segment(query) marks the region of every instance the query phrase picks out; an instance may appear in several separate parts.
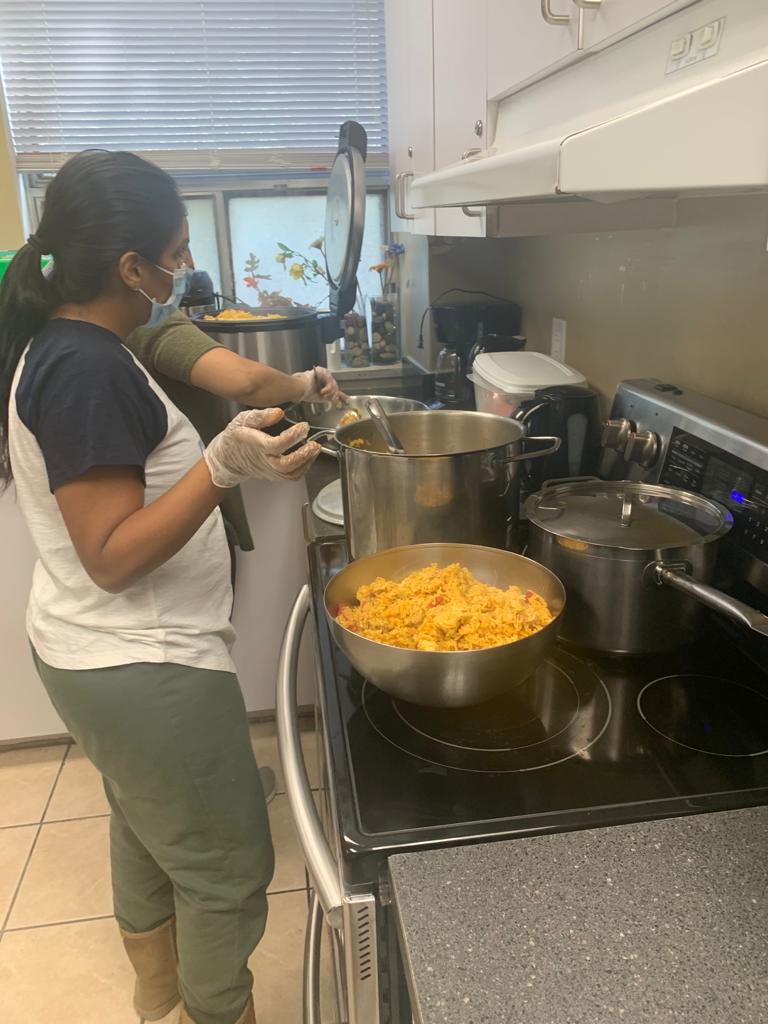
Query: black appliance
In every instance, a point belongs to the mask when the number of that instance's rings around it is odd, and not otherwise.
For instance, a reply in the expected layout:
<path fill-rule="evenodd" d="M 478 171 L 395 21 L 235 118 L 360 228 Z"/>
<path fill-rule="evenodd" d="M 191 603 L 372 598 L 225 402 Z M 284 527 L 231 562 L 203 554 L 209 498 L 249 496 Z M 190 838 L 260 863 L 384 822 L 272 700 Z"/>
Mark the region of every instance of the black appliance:
<path fill-rule="evenodd" d="M 330 924 L 340 997 L 349 1024 L 410 1024 L 411 1018 L 388 882 L 387 859 L 393 853 L 768 804 L 768 643 L 713 615 L 694 644 L 670 655 L 623 658 L 578 652 L 562 644 L 529 682 L 490 704 L 458 711 L 429 710 L 394 700 L 358 676 L 333 642 L 324 617 L 322 596 L 326 582 L 348 562 L 343 537 L 309 544 L 310 583 L 299 596 L 289 621 L 278 680 L 278 724 L 287 791 L 317 895 L 310 910 L 305 986 L 310 1003 L 315 998 L 323 917 Z M 692 489 L 725 496 L 742 510 L 731 548 L 723 547 L 730 576 L 764 609 L 768 601 L 758 588 L 768 526 L 765 486 L 768 475 L 768 422 L 740 417 L 741 433 L 723 429 L 690 408 L 663 409 L 653 390 L 640 401 L 620 389 L 614 408 L 639 433 L 660 425 L 656 478 L 670 480 L 686 471 Z M 322 742 L 324 820 L 321 827 L 301 759 L 296 706 L 296 675 L 303 624 L 312 609 L 317 646 L 317 715 Z M 701 473 L 685 467 L 702 460 Z"/>
<path fill-rule="evenodd" d="M 532 398 L 523 403 L 515 418 L 524 424 L 530 436 L 557 436 L 563 441 L 558 452 L 543 460 L 534 460 L 525 464 L 523 479 L 523 491 L 533 493 L 541 488 L 547 479 L 595 475 L 600 457 L 602 428 L 599 393 L 587 387 L 562 386 L 539 389 Z"/>
<path fill-rule="evenodd" d="M 190 317 L 202 314 L 204 315 L 214 313 L 218 311 L 217 300 L 211 276 L 204 270 L 195 270 L 191 274 L 187 290 L 180 302 L 180 308 Z"/>
<path fill-rule="evenodd" d="M 467 377 L 476 354 L 482 351 L 517 351 L 525 347 L 525 339 L 519 335 L 521 308 L 514 302 L 487 296 L 489 301 L 448 304 L 435 303 L 430 308 L 435 334 L 441 349 L 437 357 L 435 373 L 435 385 L 436 399 L 446 407 L 473 408 L 473 388 Z M 468 294 L 483 295 L 486 293 L 464 292 Z M 447 295 L 464 289 L 452 289 Z"/>

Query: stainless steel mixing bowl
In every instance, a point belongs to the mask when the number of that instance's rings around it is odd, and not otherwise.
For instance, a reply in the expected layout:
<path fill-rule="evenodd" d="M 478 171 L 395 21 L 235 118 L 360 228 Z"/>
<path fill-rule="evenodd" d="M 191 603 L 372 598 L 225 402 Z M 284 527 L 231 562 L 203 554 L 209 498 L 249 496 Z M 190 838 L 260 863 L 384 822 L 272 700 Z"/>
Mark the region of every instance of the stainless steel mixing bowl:
<path fill-rule="evenodd" d="M 498 549 L 473 545 L 432 543 L 390 549 L 353 561 L 328 583 L 323 600 L 333 638 L 357 671 L 372 683 L 398 699 L 425 706 L 453 708 L 479 704 L 513 689 L 529 677 L 546 658 L 555 641 L 565 603 L 565 591 L 559 579 L 546 568 L 518 554 Z M 379 577 L 399 581 L 410 573 L 434 563 L 442 567 L 458 562 L 482 582 L 504 589 L 512 585 L 535 591 L 545 599 L 554 617 L 552 622 L 535 634 L 515 642 L 480 650 L 460 652 L 435 652 L 404 649 L 371 641 L 339 625 L 334 616 L 340 606 L 354 604 L 359 587 Z"/>

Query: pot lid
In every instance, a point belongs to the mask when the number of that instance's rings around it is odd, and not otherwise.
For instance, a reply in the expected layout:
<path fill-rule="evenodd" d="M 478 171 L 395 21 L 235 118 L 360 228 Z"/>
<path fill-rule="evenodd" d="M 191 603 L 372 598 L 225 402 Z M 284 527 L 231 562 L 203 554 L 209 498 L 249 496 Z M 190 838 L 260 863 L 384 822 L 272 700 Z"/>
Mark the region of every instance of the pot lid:
<path fill-rule="evenodd" d="M 337 154 L 331 171 L 327 194 L 324 243 L 326 266 L 330 290 L 330 308 L 334 316 L 341 317 L 354 307 L 357 289 L 357 274 L 364 230 L 366 193 L 365 162 L 367 151 L 367 135 L 362 126 L 351 120 L 341 125 Z"/>
<path fill-rule="evenodd" d="M 473 374 L 480 376 L 480 384 L 486 384 L 500 394 L 532 397 L 541 388 L 566 385 L 583 386 L 587 383 L 586 378 L 578 371 L 560 362 L 545 354 L 536 352 L 519 351 L 517 352 L 484 352 L 477 355 L 472 366 Z"/>
<path fill-rule="evenodd" d="M 664 486 L 623 481 L 607 482 L 598 480 L 559 484 L 545 488 L 527 500 L 526 509 L 528 519 L 546 531 L 581 544 L 635 551 L 657 551 L 661 549 L 681 548 L 716 539 L 728 531 L 732 524 L 732 517 L 725 509 L 698 494 Z"/>
<path fill-rule="evenodd" d="M 192 318 L 197 326 L 205 333 L 214 335 L 223 334 L 259 333 L 285 330 L 305 327 L 318 319 L 318 312 L 311 307 L 299 306 L 271 307 L 246 307 L 241 305 L 236 308 L 244 315 L 235 319 L 219 319 L 220 314 L 228 312 L 226 309 L 217 313 L 205 313 L 197 314 Z"/>

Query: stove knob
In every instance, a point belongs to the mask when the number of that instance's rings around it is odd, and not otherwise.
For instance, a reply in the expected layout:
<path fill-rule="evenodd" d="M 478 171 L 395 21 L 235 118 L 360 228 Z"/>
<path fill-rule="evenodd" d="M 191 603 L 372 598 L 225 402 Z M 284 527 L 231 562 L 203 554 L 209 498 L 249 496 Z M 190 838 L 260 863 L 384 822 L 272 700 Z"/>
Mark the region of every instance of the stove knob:
<path fill-rule="evenodd" d="M 630 436 L 635 430 L 634 424 L 626 418 L 615 420 L 609 420 L 603 424 L 603 429 L 601 443 L 603 447 L 621 451 L 625 449 Z"/>
<path fill-rule="evenodd" d="M 652 467 L 657 460 L 660 448 L 660 441 L 658 435 L 648 430 L 644 430 L 630 433 L 624 451 L 624 459 L 630 463 L 636 463 L 646 469 Z"/>

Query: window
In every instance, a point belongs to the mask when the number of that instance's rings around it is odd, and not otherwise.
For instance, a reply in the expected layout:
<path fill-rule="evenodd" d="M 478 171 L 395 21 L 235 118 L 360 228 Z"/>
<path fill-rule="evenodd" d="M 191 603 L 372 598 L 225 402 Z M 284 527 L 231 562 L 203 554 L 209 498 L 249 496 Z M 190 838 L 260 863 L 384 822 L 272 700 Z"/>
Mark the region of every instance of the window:
<path fill-rule="evenodd" d="M 322 275 L 306 282 L 293 279 L 289 272 L 291 260 L 282 265 L 276 261 L 279 242 L 311 259 L 316 258 L 324 268 L 322 254 L 310 248 L 312 242 L 322 238 L 325 214 L 325 195 L 301 195 L 238 197 L 230 198 L 228 206 L 235 291 L 241 299 L 250 304 L 259 305 L 256 284 L 268 292 L 278 291 L 298 304 L 327 308 L 328 288 Z M 385 205 L 383 193 L 367 195 L 365 233 L 358 277 L 361 297 L 378 295 L 380 291 L 379 278 L 367 268 L 382 261 L 385 241 Z M 258 272 L 270 279 L 247 284 L 245 278 L 252 278 L 246 265 L 253 255 L 259 261 Z M 197 244 L 195 240 L 195 257 L 197 261 Z"/>
<path fill-rule="evenodd" d="M 217 238 L 214 201 L 212 197 L 187 197 L 185 201 L 187 208 L 192 253 L 197 267 L 208 272 L 213 282 L 215 290 L 220 293 L 222 289 L 222 282 Z"/>
<path fill-rule="evenodd" d="M 0 7 L 0 57 L 12 140 L 19 170 L 56 169 L 70 153 L 89 147 L 124 148 L 149 156 L 170 170 L 264 169 L 281 173 L 312 168 L 334 152 L 339 126 L 346 119 L 359 120 L 368 130 L 371 166 L 384 166 L 386 151 L 386 85 L 383 0 L 151 0 L 93 0 L 2 0 Z"/>
<path fill-rule="evenodd" d="M 366 268 L 380 261 L 386 236 L 387 132 L 384 0 L 115 0 L 0 0 L 0 63 L 17 166 L 25 180 L 30 228 L 38 225 L 46 182 L 71 153 L 90 147 L 131 149 L 174 173 L 188 206 L 193 253 L 197 266 L 208 271 L 218 292 L 255 304 L 258 297 L 243 281 L 251 251 L 260 261 L 259 272 L 272 278 L 264 284 L 298 302 L 324 306 L 328 290 L 321 278 L 306 285 L 293 279 L 275 259 L 278 242 L 310 256 L 320 256 L 308 246 L 323 234 L 325 189 L 341 122 L 357 119 L 368 132 L 367 174 L 369 193 L 360 280 L 362 294 L 378 294 L 378 281 Z"/>

